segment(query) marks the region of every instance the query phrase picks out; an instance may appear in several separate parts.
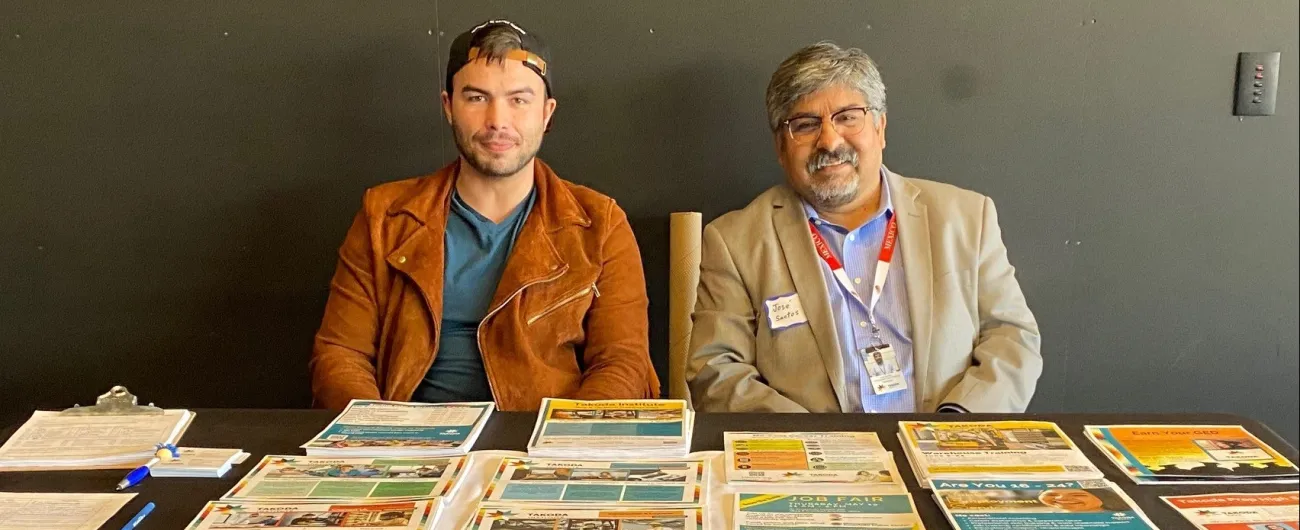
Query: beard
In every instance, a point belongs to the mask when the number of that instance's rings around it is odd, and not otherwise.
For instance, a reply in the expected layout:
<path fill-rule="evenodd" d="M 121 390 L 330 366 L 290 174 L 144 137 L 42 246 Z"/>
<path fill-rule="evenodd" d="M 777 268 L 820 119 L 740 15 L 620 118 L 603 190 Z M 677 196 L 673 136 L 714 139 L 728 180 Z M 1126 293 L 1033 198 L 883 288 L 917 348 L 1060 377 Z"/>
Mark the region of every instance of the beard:
<path fill-rule="evenodd" d="M 515 175 L 533 160 L 540 148 L 540 138 L 530 143 L 525 136 L 502 132 L 489 132 L 475 133 L 464 130 L 453 121 L 452 125 L 454 141 L 461 155 L 471 167 L 484 176 L 501 178 Z M 483 149 L 480 142 L 497 141 L 513 141 L 516 145 L 514 150 L 501 153 L 496 153 Z"/>
<path fill-rule="evenodd" d="M 834 209 L 848 204 L 858 196 L 860 178 L 856 171 L 859 163 L 858 153 L 848 145 L 843 145 L 833 151 L 819 150 L 810 157 L 805 168 L 809 178 L 795 189 L 801 197 L 818 209 Z M 846 162 L 852 169 L 846 174 L 825 174 L 819 172 L 824 168 Z"/>

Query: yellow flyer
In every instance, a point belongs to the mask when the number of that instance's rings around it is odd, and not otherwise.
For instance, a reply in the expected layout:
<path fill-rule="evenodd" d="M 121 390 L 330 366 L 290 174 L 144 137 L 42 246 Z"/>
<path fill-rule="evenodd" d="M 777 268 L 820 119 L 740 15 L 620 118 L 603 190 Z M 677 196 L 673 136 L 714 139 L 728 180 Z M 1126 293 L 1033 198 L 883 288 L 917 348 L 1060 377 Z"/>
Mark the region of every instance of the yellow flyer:
<path fill-rule="evenodd" d="M 688 453 L 693 429 L 693 414 L 684 400 L 617 400 L 585 401 L 547 398 L 543 401 L 528 449 L 530 456 L 568 459 L 583 458 L 616 460 L 627 458 L 664 458 L 683 457 Z"/>
<path fill-rule="evenodd" d="M 1241 426 L 1213 425 L 1116 425 L 1112 426 L 1086 426 L 1087 435 L 1107 456 L 1129 476 L 1139 482 L 1169 483 L 1173 481 L 1244 481 L 1288 479 L 1293 482 L 1297 476 L 1297 468 L 1293 463 Z"/>

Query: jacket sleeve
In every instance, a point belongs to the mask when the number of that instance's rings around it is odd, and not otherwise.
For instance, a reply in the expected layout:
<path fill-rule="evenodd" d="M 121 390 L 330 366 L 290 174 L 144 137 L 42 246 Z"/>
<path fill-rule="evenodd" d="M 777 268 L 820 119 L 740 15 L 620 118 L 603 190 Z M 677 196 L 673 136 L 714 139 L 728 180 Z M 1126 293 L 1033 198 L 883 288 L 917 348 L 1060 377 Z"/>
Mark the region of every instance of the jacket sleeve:
<path fill-rule="evenodd" d="M 699 411 L 720 412 L 808 412 L 804 407 L 784 396 L 766 384 L 756 368 L 756 347 L 757 321 L 748 291 L 733 260 L 725 239 L 714 225 L 710 223 L 703 231 L 701 262 L 696 306 L 692 316 L 691 352 L 687 368 L 687 378 L 693 403 Z"/>
<path fill-rule="evenodd" d="M 980 331 L 972 352 L 972 363 L 956 386 L 939 403 L 957 405 L 971 412 L 1001 413 L 1025 411 L 1033 394 L 1042 371 L 1041 337 L 1035 318 L 1028 307 L 1015 275 L 1015 269 L 1009 262 L 993 202 L 985 197 L 984 203 L 976 285 Z"/>
<path fill-rule="evenodd" d="M 602 244 L 602 268 L 595 287 L 598 293 L 588 311 L 585 324 L 586 338 L 583 354 L 585 368 L 580 387 L 573 397 L 577 399 L 638 399 L 659 397 L 660 385 L 649 356 L 648 319 L 649 300 L 646 292 L 644 271 L 636 239 L 624 212 L 611 200 L 604 225 L 609 227 Z"/>
<path fill-rule="evenodd" d="M 353 399 L 380 399 L 380 393 L 375 369 L 376 342 L 379 321 L 374 273 L 375 259 L 364 206 L 354 220 L 341 247 L 321 325 L 315 337 L 313 350 L 309 366 L 312 380 L 313 404 L 318 407 L 342 409 Z"/>

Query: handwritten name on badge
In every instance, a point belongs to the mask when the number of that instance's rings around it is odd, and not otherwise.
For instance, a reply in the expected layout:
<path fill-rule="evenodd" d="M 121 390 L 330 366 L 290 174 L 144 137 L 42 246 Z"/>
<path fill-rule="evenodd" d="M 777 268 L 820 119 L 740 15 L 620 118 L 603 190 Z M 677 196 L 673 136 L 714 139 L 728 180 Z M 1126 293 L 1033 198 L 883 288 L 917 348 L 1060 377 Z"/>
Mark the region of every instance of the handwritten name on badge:
<path fill-rule="evenodd" d="M 807 320 L 797 292 L 766 299 L 765 302 L 770 329 L 774 331 L 784 329 L 801 324 L 806 324 Z"/>

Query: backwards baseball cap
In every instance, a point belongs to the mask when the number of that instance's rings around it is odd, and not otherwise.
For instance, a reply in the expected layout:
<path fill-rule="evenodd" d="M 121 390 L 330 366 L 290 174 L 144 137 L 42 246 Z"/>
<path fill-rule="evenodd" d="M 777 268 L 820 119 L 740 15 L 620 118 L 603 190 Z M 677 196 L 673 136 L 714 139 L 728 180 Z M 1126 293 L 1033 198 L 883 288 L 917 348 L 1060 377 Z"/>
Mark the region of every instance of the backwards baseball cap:
<path fill-rule="evenodd" d="M 539 75 L 544 82 L 548 97 L 553 97 L 550 74 L 545 57 L 549 55 L 545 46 L 536 35 L 526 31 L 519 26 L 507 20 L 489 20 L 461 34 L 452 42 L 448 59 L 445 88 L 448 93 L 452 92 L 452 78 L 459 70 L 472 61 L 488 56 L 485 50 L 480 48 L 481 38 L 495 28 L 503 28 L 513 33 L 519 38 L 520 48 L 509 51 L 499 58 L 518 60 Z"/>

